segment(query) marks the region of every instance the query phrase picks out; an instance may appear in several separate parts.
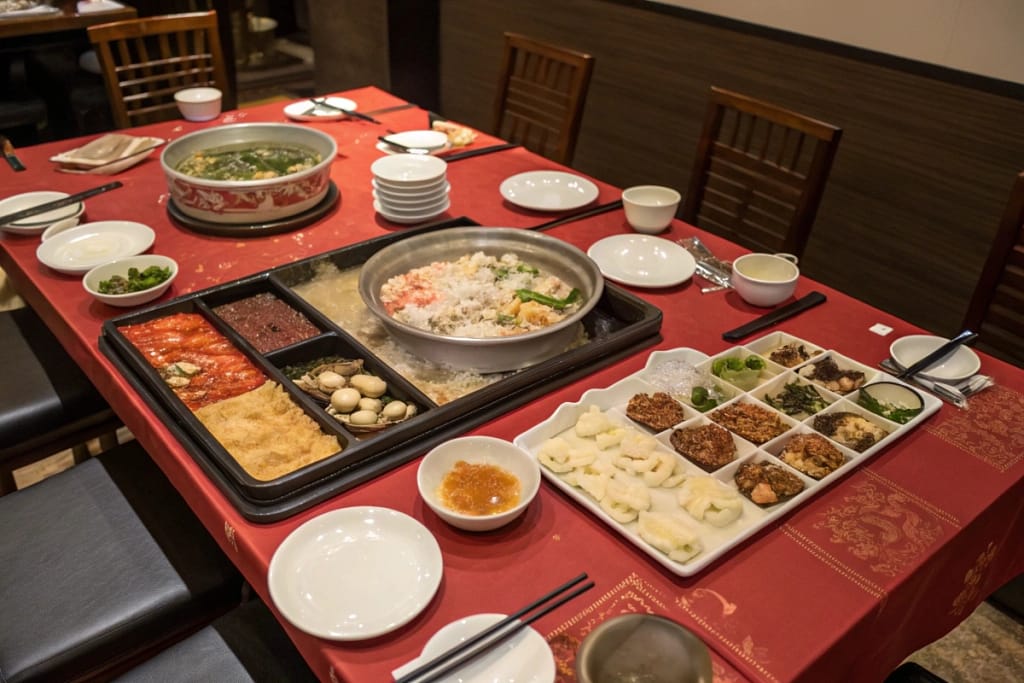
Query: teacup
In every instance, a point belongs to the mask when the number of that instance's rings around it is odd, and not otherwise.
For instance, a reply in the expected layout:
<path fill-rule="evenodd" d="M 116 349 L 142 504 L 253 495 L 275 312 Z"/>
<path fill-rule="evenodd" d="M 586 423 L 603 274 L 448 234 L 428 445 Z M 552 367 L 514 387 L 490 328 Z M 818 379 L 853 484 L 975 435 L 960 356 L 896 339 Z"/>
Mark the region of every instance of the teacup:
<path fill-rule="evenodd" d="M 195 87 L 177 91 L 174 96 L 179 110 L 184 118 L 191 121 L 206 121 L 214 119 L 221 113 L 222 99 L 222 93 L 219 89 L 210 87 Z"/>
<path fill-rule="evenodd" d="M 731 283 L 733 287 L 744 301 L 754 306 L 769 307 L 778 304 L 792 296 L 799 277 L 799 270 L 797 266 L 797 257 L 791 254 L 750 253 L 733 260 Z"/>
<path fill-rule="evenodd" d="M 669 226 L 675 214 L 681 200 L 680 193 L 669 187 L 650 185 L 630 187 L 623 191 L 622 197 L 625 214 L 628 223 L 638 232 L 648 234 L 656 234 L 661 232 Z"/>

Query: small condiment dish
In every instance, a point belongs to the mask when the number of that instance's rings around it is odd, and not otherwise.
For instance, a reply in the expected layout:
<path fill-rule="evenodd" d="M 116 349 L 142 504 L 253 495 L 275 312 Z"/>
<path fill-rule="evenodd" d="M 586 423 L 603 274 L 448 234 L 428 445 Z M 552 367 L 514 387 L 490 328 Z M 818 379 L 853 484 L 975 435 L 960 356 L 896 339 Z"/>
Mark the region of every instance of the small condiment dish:
<path fill-rule="evenodd" d="M 14 222 L 0 227 L 4 231 L 16 234 L 31 235 L 39 235 L 52 225 L 67 220 L 73 220 L 77 223 L 84 211 L 84 202 L 78 202 L 71 205 L 61 207 Z M 8 215 L 46 203 L 67 198 L 69 194 L 64 192 L 54 191 L 33 191 L 16 195 L 0 200 L 0 215 Z"/>
<path fill-rule="evenodd" d="M 753 306 L 768 307 L 776 305 L 791 297 L 795 290 L 800 273 L 793 256 L 785 254 L 751 253 L 742 256 L 734 260 L 732 266 L 731 284 L 742 299 Z"/>
<path fill-rule="evenodd" d="M 433 156 L 412 154 L 396 154 L 379 158 L 371 164 L 371 171 L 381 186 L 399 188 L 407 188 L 429 186 L 439 182 L 446 174 L 447 163 L 443 160 Z"/>
<path fill-rule="evenodd" d="M 622 198 L 624 210 L 627 221 L 635 231 L 646 234 L 656 234 L 662 232 L 671 224 L 681 200 L 680 192 L 668 187 L 653 185 L 643 185 L 628 188 L 622 192 Z"/>
<path fill-rule="evenodd" d="M 222 101 L 222 94 L 219 89 L 210 87 L 198 87 L 179 90 L 174 94 L 174 98 L 183 117 L 190 121 L 208 121 L 214 119 L 221 113 Z"/>
<path fill-rule="evenodd" d="M 167 291 L 179 271 L 175 260 L 167 256 L 152 254 L 143 254 L 114 260 L 94 267 L 85 274 L 82 281 L 84 289 L 99 301 L 112 306 L 123 307 L 133 307 L 153 301 Z M 170 269 L 170 276 L 158 284 L 147 289 L 121 294 L 108 294 L 100 292 L 100 283 L 109 279 L 116 275 L 127 278 L 130 268 L 135 268 L 142 272 L 152 266 Z"/>
<path fill-rule="evenodd" d="M 922 412 L 924 408 L 924 400 L 920 394 L 910 387 L 900 383 L 884 381 L 870 384 L 860 387 L 856 402 L 867 410 L 900 424 L 905 424 Z"/>
<path fill-rule="evenodd" d="M 417 481 L 420 495 L 431 509 L 446 522 L 460 529 L 468 531 L 489 531 L 508 524 L 524 512 L 539 490 L 541 478 L 538 462 L 527 452 L 508 441 L 488 436 L 466 436 L 446 441 L 428 452 L 423 458 L 418 468 Z M 442 486 L 446 477 L 460 460 L 472 466 L 491 465 L 516 478 L 519 484 L 519 501 L 509 509 L 492 514 L 473 515 L 459 513 L 448 507 L 443 499 Z M 484 495 L 481 491 L 466 491 L 463 487 L 462 492 L 475 496 Z"/>
<path fill-rule="evenodd" d="M 980 359 L 973 350 L 961 344 L 954 352 L 920 371 L 917 375 L 929 379 L 944 382 L 958 382 L 968 379 L 980 370 Z M 930 335 L 908 335 L 895 340 L 890 347 L 890 354 L 894 362 L 902 369 L 909 367 L 948 341 L 946 338 Z"/>

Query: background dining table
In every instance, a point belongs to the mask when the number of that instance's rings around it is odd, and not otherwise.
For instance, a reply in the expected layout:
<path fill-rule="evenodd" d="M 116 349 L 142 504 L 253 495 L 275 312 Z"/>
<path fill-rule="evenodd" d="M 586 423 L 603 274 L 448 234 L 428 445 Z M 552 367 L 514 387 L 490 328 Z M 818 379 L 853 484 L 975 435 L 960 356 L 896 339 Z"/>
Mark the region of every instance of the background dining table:
<path fill-rule="evenodd" d="M 0 241 L 0 263 L 24 299 L 36 309 L 268 605 L 267 569 L 278 545 L 300 524 L 328 511 L 353 506 L 384 506 L 413 516 L 438 539 L 445 569 L 439 591 L 422 613 L 400 629 L 366 641 L 338 642 L 310 636 L 280 619 L 316 674 L 324 681 L 390 681 L 390 671 L 417 655 L 431 635 L 453 620 L 481 612 L 511 613 L 542 592 L 586 570 L 597 587 L 534 624 L 552 647 L 560 680 L 574 681 L 573 662 L 578 643 L 598 624 L 619 613 L 662 613 L 689 628 L 710 647 L 716 681 L 879 681 L 911 652 L 947 633 L 995 589 L 1024 570 L 1024 371 L 982 354 L 982 369 L 996 385 L 971 398 L 966 410 L 946 404 L 920 426 L 698 574 L 684 578 L 667 571 L 565 495 L 545 483 L 524 516 L 498 532 L 474 533 L 455 530 L 434 515 L 416 493 L 416 459 L 279 522 L 255 523 L 242 515 L 98 346 L 102 324 L 125 312 L 92 300 L 77 277 L 55 273 L 36 259 L 39 238 L 4 233 Z M 125 187 L 87 200 L 86 220 L 124 219 L 146 223 L 157 232 L 152 252 L 174 256 L 181 271 L 163 301 L 378 236 L 410 230 L 382 219 L 372 208 L 370 163 L 381 156 L 376 140 L 383 132 L 426 128 L 428 114 L 375 87 L 342 92 L 381 123 L 350 119 L 305 123 L 333 136 L 340 150 L 330 173 L 342 196 L 336 207 L 313 224 L 280 234 L 239 238 L 200 234 L 178 224 L 167 213 L 168 194 L 157 154 L 116 176 Z M 587 389 L 606 387 L 643 368 L 651 351 L 688 347 L 712 355 L 730 347 L 721 334 L 764 313 L 730 291 L 702 294 L 696 281 L 669 287 L 629 289 L 664 312 L 660 338 L 569 383 L 555 383 L 539 397 L 468 431 L 510 440 L 548 418 L 561 403 L 578 401 Z M 922 330 L 805 276 L 795 294 L 823 291 L 828 302 L 774 327 L 873 367 L 886 357 L 892 339 Z M 568 170 L 521 147 L 450 162 L 451 206 L 446 217 L 466 216 L 484 226 L 530 228 L 556 214 L 522 209 L 502 199 L 497 187 L 509 176 L 530 170 Z M 60 173 L 49 158 L 89 139 L 61 141 L 18 150 L 27 172 L 0 168 L 4 196 L 41 189 L 75 192 L 104 183 L 109 177 Z M 170 140 L 199 129 L 230 123 L 286 120 L 281 102 L 226 112 L 210 123 L 172 121 L 127 132 Z M 603 237 L 631 232 L 621 209 L 561 225 L 545 232 L 584 249 Z M 720 258 L 735 258 L 742 248 L 677 220 L 661 237 L 672 240 L 698 235 Z M 596 205 L 619 199 L 620 189 L 593 178 L 600 192 Z M 473 148 L 501 142 L 481 132 Z"/>
<path fill-rule="evenodd" d="M 83 29 L 96 24 L 135 18 L 138 12 L 135 8 L 124 4 L 104 1 L 93 3 L 80 3 L 75 0 L 62 0 L 50 3 L 55 11 L 41 12 L 36 11 L 11 13 L 0 17 L 0 38 L 8 39 L 42 35 Z"/>

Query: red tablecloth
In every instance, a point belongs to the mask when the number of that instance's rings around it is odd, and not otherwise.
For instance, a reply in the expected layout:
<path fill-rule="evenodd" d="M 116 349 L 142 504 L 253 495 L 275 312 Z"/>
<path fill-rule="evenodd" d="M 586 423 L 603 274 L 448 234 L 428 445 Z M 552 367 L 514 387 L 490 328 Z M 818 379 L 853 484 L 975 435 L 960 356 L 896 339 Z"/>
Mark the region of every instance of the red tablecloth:
<path fill-rule="evenodd" d="M 339 643 L 313 638 L 285 623 L 287 630 L 318 675 L 325 681 L 389 680 L 389 671 L 417 654 L 431 634 L 457 618 L 480 612 L 512 612 L 533 597 L 584 570 L 595 580 L 597 588 L 535 624 L 552 644 L 562 680 L 572 680 L 573 653 L 581 638 L 605 618 L 625 611 L 667 614 L 695 631 L 711 648 L 717 680 L 878 681 L 912 651 L 949 631 L 995 588 L 1024 569 L 1024 371 L 984 356 L 983 363 L 998 385 L 971 400 L 968 411 L 946 405 L 918 429 L 696 577 L 684 580 L 669 573 L 546 484 L 523 519 L 496 533 L 470 534 L 449 528 L 428 510 L 415 492 L 416 460 L 286 521 L 260 526 L 243 518 L 97 348 L 101 323 L 124 312 L 93 301 L 83 290 L 79 278 L 57 274 L 35 260 L 38 238 L 4 234 L 0 242 L 0 262 L 24 298 L 36 308 L 266 601 L 268 564 L 279 543 L 299 524 L 327 510 L 356 505 L 383 505 L 412 515 L 435 533 L 444 556 L 444 577 L 438 594 L 422 614 L 394 633 L 365 642 Z M 355 120 L 311 124 L 335 136 L 341 150 L 331 175 L 343 195 L 337 208 L 314 225 L 285 234 L 241 240 L 200 235 L 176 225 L 166 214 L 166 188 L 156 155 L 117 177 L 126 187 L 88 200 L 87 219 L 134 219 L 155 228 L 154 251 L 176 257 L 181 269 L 168 298 L 404 228 L 377 217 L 371 206 L 370 163 L 381 155 L 374 145 L 382 131 L 426 128 L 427 112 L 413 108 L 380 114 L 381 125 Z M 477 428 L 474 432 L 510 439 L 548 417 L 561 402 L 576 401 L 587 388 L 607 386 L 643 367 L 650 350 L 690 347 L 712 354 L 727 347 L 720 334 L 761 314 L 731 292 L 702 295 L 696 282 L 675 287 L 634 291 L 664 312 L 661 342 Z M 817 289 L 828 294 L 828 302 L 780 325 L 783 330 L 872 365 L 886 356 L 890 340 L 919 329 L 804 277 L 796 295 Z M 450 163 L 451 216 L 467 216 L 484 225 L 526 227 L 546 221 L 551 215 L 518 209 L 500 199 L 498 184 L 513 173 L 560 167 L 521 148 Z M 18 150 L 29 171 L 0 170 L 5 196 L 41 188 L 76 192 L 100 184 L 103 178 L 57 173 L 47 158 L 74 145 L 65 141 Z M 600 237 L 629 231 L 621 210 L 554 228 L 548 233 L 585 249 Z M 171 139 L 196 129 L 230 122 L 286 120 L 278 103 L 228 113 L 208 124 L 173 122 L 141 128 L 137 132 Z M 741 248 L 677 221 L 663 237 L 674 239 L 697 234 L 722 258 L 738 256 Z M 368 88 L 346 92 L 365 112 L 402 103 L 384 91 Z M 601 203 L 618 198 L 618 190 L 597 180 Z M 868 330 L 878 322 L 894 329 L 887 337 Z M 475 146 L 496 142 L 482 134 Z"/>

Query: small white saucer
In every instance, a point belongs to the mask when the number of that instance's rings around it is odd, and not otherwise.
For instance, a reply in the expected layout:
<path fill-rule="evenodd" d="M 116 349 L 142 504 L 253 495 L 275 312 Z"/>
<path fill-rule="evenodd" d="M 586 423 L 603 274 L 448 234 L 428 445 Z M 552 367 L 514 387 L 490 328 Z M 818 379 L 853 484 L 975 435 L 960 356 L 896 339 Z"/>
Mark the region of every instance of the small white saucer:
<path fill-rule="evenodd" d="M 655 288 L 679 285 L 692 277 L 697 265 L 692 255 L 680 245 L 667 239 L 639 234 L 623 234 L 604 238 L 593 244 L 587 253 L 598 265 L 603 275 L 616 282 L 631 286 Z"/>
<path fill-rule="evenodd" d="M 329 121 L 340 120 L 348 114 L 329 108 L 334 107 L 353 111 L 357 109 L 357 104 L 350 99 L 338 97 L 328 97 L 323 100 L 329 106 L 318 106 L 314 108 L 314 103 L 307 99 L 291 103 L 284 108 L 284 113 L 288 118 L 299 121 Z"/>
<path fill-rule="evenodd" d="M 16 234 L 29 235 L 37 235 L 42 233 L 50 226 L 57 222 L 70 219 L 78 219 L 84 211 L 84 202 L 79 202 L 74 204 L 52 210 L 11 223 L 0 226 L 0 230 Z M 7 215 L 53 201 L 67 198 L 70 194 L 56 191 L 34 191 L 16 195 L 0 200 L 0 215 Z"/>
<path fill-rule="evenodd" d="M 36 251 L 37 257 L 42 263 L 56 271 L 68 274 L 84 274 L 96 266 L 116 259 L 143 253 L 152 246 L 155 238 L 154 230 L 138 222 L 112 220 L 87 223 L 60 232 L 40 244 Z"/>
<path fill-rule="evenodd" d="M 518 174 L 508 178 L 501 183 L 499 190 L 504 199 L 515 205 L 525 208 L 546 211 L 557 211 L 578 208 L 586 205 L 597 199 L 599 191 L 596 185 L 587 179 L 575 174 L 559 171 L 533 171 Z"/>

